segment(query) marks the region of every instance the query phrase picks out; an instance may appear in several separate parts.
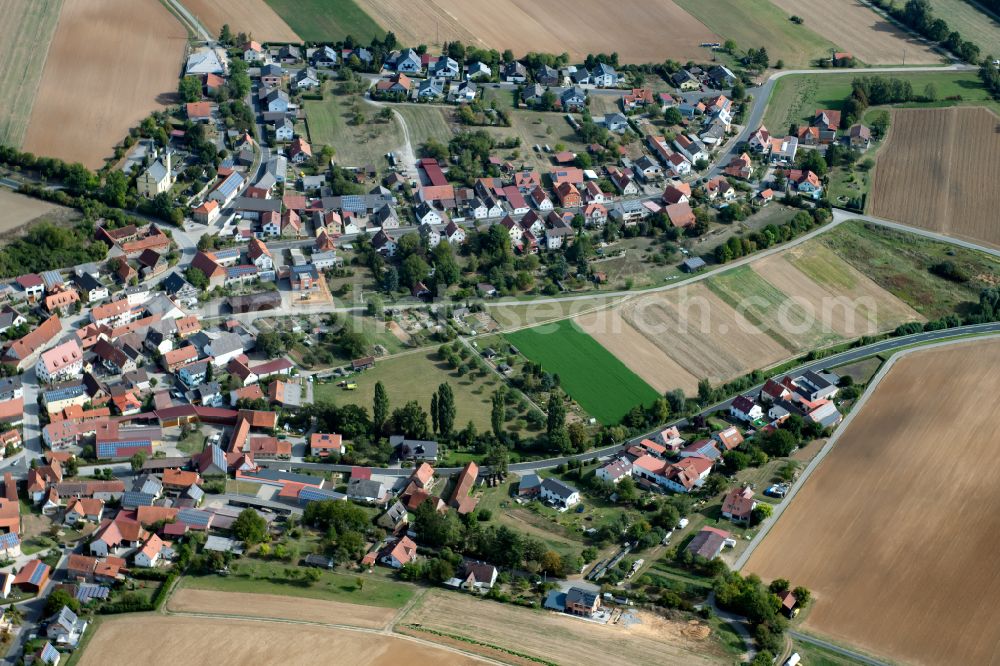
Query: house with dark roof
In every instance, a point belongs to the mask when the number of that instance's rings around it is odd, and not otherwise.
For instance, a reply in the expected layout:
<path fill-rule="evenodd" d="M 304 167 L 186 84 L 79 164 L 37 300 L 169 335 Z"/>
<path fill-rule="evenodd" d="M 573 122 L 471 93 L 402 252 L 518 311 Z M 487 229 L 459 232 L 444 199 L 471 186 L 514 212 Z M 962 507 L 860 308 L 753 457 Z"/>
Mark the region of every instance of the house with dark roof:
<path fill-rule="evenodd" d="M 580 499 L 580 495 L 578 490 L 570 486 L 555 478 L 550 477 L 543 480 L 539 487 L 539 496 L 541 500 L 550 503 L 561 510 L 565 510 L 579 503 Z"/>
<path fill-rule="evenodd" d="M 601 606 L 600 597 L 598 591 L 586 589 L 574 586 L 566 592 L 564 612 L 581 617 L 592 617 Z"/>
<path fill-rule="evenodd" d="M 720 555 L 723 548 L 728 544 L 735 545 L 730 537 L 730 533 L 726 531 L 711 527 L 703 527 L 695 536 L 688 545 L 685 550 L 695 556 L 703 558 L 706 560 L 711 560 Z"/>

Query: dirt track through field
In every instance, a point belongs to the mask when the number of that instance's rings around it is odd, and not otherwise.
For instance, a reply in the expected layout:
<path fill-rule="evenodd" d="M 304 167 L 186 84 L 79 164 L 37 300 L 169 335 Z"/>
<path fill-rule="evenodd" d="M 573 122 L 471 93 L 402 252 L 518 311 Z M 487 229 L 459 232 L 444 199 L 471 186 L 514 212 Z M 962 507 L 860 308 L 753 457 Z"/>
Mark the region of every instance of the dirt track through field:
<path fill-rule="evenodd" d="M 805 622 L 805 628 L 900 662 L 919 664 L 994 664 L 1000 639 L 1000 579 L 992 562 L 1000 531 L 1000 461 L 996 445 L 996 411 L 978 397 L 995 395 L 1000 389 L 1000 341 L 985 341 L 911 354 L 898 361 L 749 561 L 745 570 L 759 574 L 766 581 L 779 577 L 811 589 L 816 600 Z"/>
<path fill-rule="evenodd" d="M 264 0 L 184 0 L 183 5 L 216 37 L 224 24 L 228 24 L 234 36 L 243 31 L 258 41 L 299 42 L 300 38 Z"/>
<path fill-rule="evenodd" d="M 904 56 L 906 64 L 937 64 L 943 57 L 935 53 L 923 42 L 879 15 L 860 0 L 770 0 L 777 6 L 792 15 L 797 15 L 804 18 L 806 26 L 818 32 L 841 48 L 869 65 L 902 64 Z"/>
<path fill-rule="evenodd" d="M 359 0 L 359 5 L 382 27 L 395 33 L 401 43 L 424 44 L 456 40 L 502 50 L 509 48 L 519 57 L 530 51 L 558 53 L 567 52 L 576 60 L 592 53 L 618 53 L 622 62 L 661 62 L 668 58 L 680 60 L 706 58 L 710 51 L 698 46 L 703 42 L 723 41 L 671 0 L 622 0 L 614 4 L 597 0 L 493 0 Z"/>
<path fill-rule="evenodd" d="M 72 162 L 78 161 L 93 169 L 102 165 L 103 159 L 112 155 L 114 146 L 149 113 L 175 101 L 186 36 L 185 30 L 158 0 L 65 0 L 42 76 L 24 143 L 24 149 L 38 155 L 53 156 Z"/>
<path fill-rule="evenodd" d="M 250 617 L 279 618 L 355 626 L 366 628 L 381 628 L 387 625 L 397 611 L 393 609 L 298 597 L 248 593 L 225 592 L 187 588 L 181 588 L 172 595 L 168 603 L 169 610 L 180 612 L 195 612 L 226 615 L 237 615 Z"/>
<path fill-rule="evenodd" d="M 1000 117 L 983 108 L 945 108 L 941 109 L 894 109 L 888 139 L 878 158 L 870 198 L 870 211 L 872 215 L 974 241 L 1000 248 L 1000 225 L 996 221 L 1000 206 Z"/>
<path fill-rule="evenodd" d="M 329 664 L 340 663 L 361 666 L 438 666 L 443 665 L 470 666 L 484 662 L 448 650 L 435 648 L 392 636 L 323 627 L 258 621 L 143 614 L 113 617 L 102 622 L 78 662 L 79 666 L 134 666 L 137 662 L 147 666 L 243 666 L 249 664 L 257 666 L 285 666 L 293 664 Z"/>

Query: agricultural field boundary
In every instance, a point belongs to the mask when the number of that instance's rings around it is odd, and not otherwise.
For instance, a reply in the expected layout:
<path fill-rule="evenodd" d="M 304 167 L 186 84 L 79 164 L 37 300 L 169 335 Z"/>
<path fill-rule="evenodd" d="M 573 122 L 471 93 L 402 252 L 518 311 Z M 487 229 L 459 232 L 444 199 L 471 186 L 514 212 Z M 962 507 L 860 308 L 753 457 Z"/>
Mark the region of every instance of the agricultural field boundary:
<path fill-rule="evenodd" d="M 960 339 L 939 341 L 901 349 L 893 352 L 869 383 L 867 388 L 840 425 L 792 486 L 784 501 L 777 505 L 771 518 L 764 522 L 746 549 L 734 563 L 733 570 L 740 570 L 746 565 L 754 551 L 763 541 L 816 469 L 834 447 L 853 421 L 856 415 L 860 413 L 883 380 L 899 360 L 913 354 L 939 348 L 969 343 L 1000 339 L 1000 333 L 990 333 L 972 337 L 963 334 Z"/>

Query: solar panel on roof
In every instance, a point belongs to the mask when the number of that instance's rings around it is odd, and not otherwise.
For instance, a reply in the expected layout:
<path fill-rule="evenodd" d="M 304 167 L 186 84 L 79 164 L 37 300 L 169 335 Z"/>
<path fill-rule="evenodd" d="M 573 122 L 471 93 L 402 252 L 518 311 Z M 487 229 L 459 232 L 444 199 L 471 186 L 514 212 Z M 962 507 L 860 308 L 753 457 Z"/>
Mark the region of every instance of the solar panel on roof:
<path fill-rule="evenodd" d="M 42 662 L 48 664 L 57 663 L 60 658 L 60 654 L 52 644 L 47 641 L 41 652 L 40 658 Z"/>
<path fill-rule="evenodd" d="M 49 569 L 48 565 L 43 563 L 39 563 L 34 570 L 29 578 L 29 583 L 36 585 L 40 584 L 41 581 Z"/>
<path fill-rule="evenodd" d="M 123 494 L 121 502 L 123 506 L 129 507 L 148 506 L 152 506 L 154 499 L 152 494 L 141 492 L 128 491 Z"/>
<path fill-rule="evenodd" d="M 346 497 L 344 494 L 329 490 L 325 490 L 309 486 L 304 486 L 299 493 L 299 501 L 307 503 L 314 501 L 318 501 L 344 499 Z"/>
<path fill-rule="evenodd" d="M 197 526 L 207 526 L 211 518 L 211 514 L 197 509 L 181 509 L 177 514 L 177 522 Z"/>
<path fill-rule="evenodd" d="M 20 543 L 20 537 L 15 533 L 13 532 L 0 535 L 0 548 L 9 549 L 18 546 Z"/>

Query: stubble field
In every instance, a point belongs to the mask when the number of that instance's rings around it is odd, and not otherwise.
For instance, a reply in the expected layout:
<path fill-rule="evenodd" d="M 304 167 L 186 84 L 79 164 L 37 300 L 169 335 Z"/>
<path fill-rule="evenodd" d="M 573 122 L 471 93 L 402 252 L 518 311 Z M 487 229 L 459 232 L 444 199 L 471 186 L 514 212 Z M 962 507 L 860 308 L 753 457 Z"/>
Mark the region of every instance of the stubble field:
<path fill-rule="evenodd" d="M 551 612 L 535 611 L 432 589 L 401 621 L 399 625 L 418 624 L 424 628 L 512 650 L 554 663 L 601 666 L 634 666 L 670 664 L 709 664 L 726 662 L 725 656 L 705 625 L 669 621 L 642 612 L 643 622 L 630 627 L 598 625 Z"/>
<path fill-rule="evenodd" d="M 935 53 L 926 44 L 881 16 L 859 0 L 770 0 L 777 6 L 792 15 L 797 15 L 805 19 L 805 25 L 817 30 L 841 48 L 869 65 L 902 64 L 905 50 L 905 61 L 909 64 L 934 64 L 941 61 L 941 55 Z"/>
<path fill-rule="evenodd" d="M 60 208 L 54 204 L 13 192 L 6 188 L 0 187 L 0 236 L 3 236 L 44 215 Z"/>
<path fill-rule="evenodd" d="M 136 663 L 138 654 L 144 666 L 172 666 L 179 664 L 194 666 L 222 666 L 348 663 L 363 666 L 388 666 L 405 662 L 411 666 L 438 666 L 443 663 L 468 666 L 484 662 L 443 648 L 436 648 L 395 637 L 323 627 L 258 621 L 142 614 L 116 617 L 102 621 L 77 664 L 81 666 L 130 666 Z"/>
<path fill-rule="evenodd" d="M 277 618 L 354 626 L 366 628 L 380 628 L 385 626 L 396 613 L 395 609 L 289 596 L 196 589 L 184 587 L 171 594 L 168 604 L 169 611 L 192 612 L 266 618 Z"/>
<path fill-rule="evenodd" d="M 0 69 L 0 144 L 21 147 L 52 36 L 56 29 L 62 1 L 35 2 L 26 0 L 0 0 L 0 16 L 5 17 L 0 27 L 0 61 L 3 65 Z"/>
<path fill-rule="evenodd" d="M 53 156 L 72 162 L 79 161 L 91 168 L 99 167 L 130 128 L 151 112 L 174 101 L 186 37 L 186 31 L 158 0 L 65 0 L 41 79 L 24 142 L 24 149 L 40 155 Z"/>
<path fill-rule="evenodd" d="M 595 0 L 552 0 L 542 3 L 525 0 L 499 0 L 487 3 L 480 0 L 358 0 L 361 7 L 385 29 L 394 32 L 401 43 L 426 44 L 456 40 L 502 50 L 509 48 L 519 56 L 531 51 L 557 53 L 568 52 L 572 59 L 580 59 L 591 53 L 618 53 L 622 62 L 640 63 L 659 62 L 669 58 L 681 61 L 705 59 L 709 53 L 699 43 L 722 41 L 717 35 L 670 0 L 623 0 L 614 4 Z"/>
<path fill-rule="evenodd" d="M 223 25 L 228 24 L 234 35 L 244 31 L 258 41 L 284 41 L 297 42 L 300 38 L 264 0 L 185 0 L 184 5 L 213 35 L 218 35 Z"/>
<path fill-rule="evenodd" d="M 879 154 L 869 203 L 871 214 L 914 226 L 1000 247 L 1000 227 L 997 223 L 997 212 L 1000 208 L 1000 189 L 996 185 L 1000 175 L 1000 117 L 983 108 L 950 108 L 946 109 L 895 110 L 886 144 Z"/>
<path fill-rule="evenodd" d="M 636 297 L 611 309 L 578 317 L 577 324 L 660 393 L 679 387 L 692 394 L 703 377 L 717 384 L 756 369 L 764 369 L 810 349 L 895 328 L 900 323 L 922 319 L 918 313 L 814 240 L 688 286 Z"/>
<path fill-rule="evenodd" d="M 995 431 L 996 414 L 972 396 L 995 394 L 1000 388 L 1000 342 L 993 340 L 919 352 L 898 361 L 755 553 L 745 568 L 767 581 L 780 576 L 812 589 L 815 600 L 804 625 L 808 629 L 900 662 L 919 664 L 993 663 L 1000 638 L 1000 607 L 991 601 L 1000 593 L 1000 580 L 990 562 L 1000 530 L 1000 461 L 993 438 L 982 435 Z"/>

